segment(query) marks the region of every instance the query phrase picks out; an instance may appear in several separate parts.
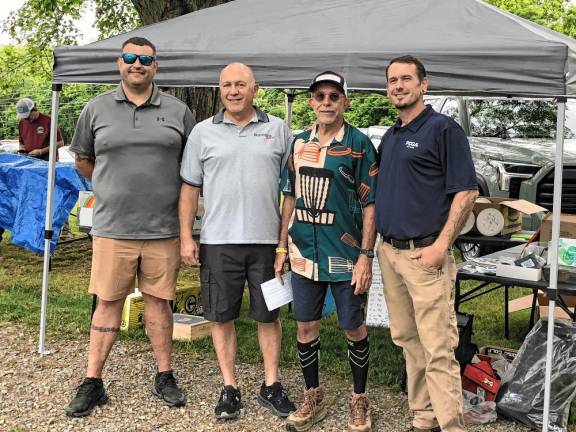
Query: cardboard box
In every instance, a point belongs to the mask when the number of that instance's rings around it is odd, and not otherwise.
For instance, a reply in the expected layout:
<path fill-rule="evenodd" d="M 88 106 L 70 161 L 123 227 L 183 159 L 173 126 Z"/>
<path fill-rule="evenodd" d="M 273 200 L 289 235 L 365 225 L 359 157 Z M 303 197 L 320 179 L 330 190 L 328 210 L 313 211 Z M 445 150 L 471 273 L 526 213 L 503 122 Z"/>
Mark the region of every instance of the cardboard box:
<path fill-rule="evenodd" d="M 503 235 L 522 230 L 522 214 L 530 215 L 540 212 L 547 211 L 545 208 L 525 200 L 513 200 L 508 198 L 486 197 L 481 197 L 476 200 L 473 210 L 474 214 L 478 215 L 483 210 L 487 208 L 494 208 L 501 212 L 504 217 L 504 225 L 501 231 L 498 235 Z"/>
<path fill-rule="evenodd" d="M 539 281 L 542 277 L 542 269 L 531 268 L 527 268 L 519 266 L 502 264 L 496 264 L 496 276 L 532 281 Z"/>
<path fill-rule="evenodd" d="M 203 309 L 201 301 L 201 287 L 199 282 L 192 282 L 188 287 L 178 287 L 176 290 L 176 296 L 173 305 L 173 313 L 180 313 L 192 315 L 203 315 Z"/>
<path fill-rule="evenodd" d="M 566 214 L 560 214 L 560 238 L 576 239 L 576 215 Z M 548 213 L 542 222 L 541 226 L 540 241 L 547 242 L 551 240 L 552 236 L 552 213 Z"/>
<path fill-rule="evenodd" d="M 538 297 L 539 311 L 540 318 L 548 318 L 548 298 L 546 293 L 538 293 Z M 576 312 L 576 296 L 568 296 L 562 295 L 562 298 L 566 305 L 572 312 Z M 555 319 L 560 319 L 571 320 L 570 316 L 563 310 L 557 306 L 555 308 Z"/>
<path fill-rule="evenodd" d="M 125 301 L 122 313 L 122 318 L 120 328 L 123 331 L 129 330 L 141 327 L 143 325 L 144 315 L 144 301 L 140 292 L 137 290 L 133 293 L 128 295 Z"/>
<path fill-rule="evenodd" d="M 481 347 L 479 351 L 481 355 L 487 356 L 495 360 L 500 357 L 504 357 L 507 361 L 512 362 L 516 356 L 519 351 L 514 349 L 501 347 L 487 345 L 482 347 Z"/>
<path fill-rule="evenodd" d="M 173 332 L 173 340 L 184 340 L 189 341 L 205 337 L 211 335 L 211 322 L 210 322 L 199 316 L 183 314 L 173 314 L 174 323 Z"/>

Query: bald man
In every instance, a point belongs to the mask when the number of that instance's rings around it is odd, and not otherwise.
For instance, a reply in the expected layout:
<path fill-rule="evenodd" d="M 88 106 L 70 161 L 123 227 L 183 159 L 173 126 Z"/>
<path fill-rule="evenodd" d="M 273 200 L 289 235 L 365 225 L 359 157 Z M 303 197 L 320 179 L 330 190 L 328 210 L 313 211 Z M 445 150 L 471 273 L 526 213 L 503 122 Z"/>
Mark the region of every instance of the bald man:
<path fill-rule="evenodd" d="M 253 102 L 258 90 L 252 70 L 244 64 L 232 63 L 222 70 L 219 83 L 220 95 L 224 108 L 214 116 L 198 124 L 189 136 L 182 161 L 181 174 L 183 182 L 180 195 L 179 212 L 181 231 L 181 256 L 184 263 L 191 266 L 200 266 L 202 297 L 205 318 L 212 321 L 212 338 L 224 383 L 215 411 L 216 418 L 229 419 L 239 417 L 241 404 L 241 395 L 234 371 L 237 348 L 235 321 L 239 316 L 245 285 L 248 281 L 250 301 L 249 316 L 258 323 L 258 338 L 264 362 L 264 381 L 258 395 L 258 402 L 279 417 L 287 417 L 295 408 L 279 381 L 278 369 L 281 339 L 281 327 L 278 310 L 268 311 L 259 284 L 275 277 L 274 265 L 280 225 L 278 183 L 291 141 L 291 132 L 283 121 L 254 107 Z M 205 212 L 203 217 L 199 248 L 191 235 L 201 187 L 203 191 Z"/>

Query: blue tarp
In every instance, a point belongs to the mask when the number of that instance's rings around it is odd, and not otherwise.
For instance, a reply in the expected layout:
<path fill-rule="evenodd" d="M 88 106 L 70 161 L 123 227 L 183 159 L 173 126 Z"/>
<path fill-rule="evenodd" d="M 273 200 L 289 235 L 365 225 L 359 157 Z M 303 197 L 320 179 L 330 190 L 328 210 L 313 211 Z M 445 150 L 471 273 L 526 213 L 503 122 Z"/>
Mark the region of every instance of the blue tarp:
<path fill-rule="evenodd" d="M 7 153 L 0 153 L 0 227 L 12 232 L 11 243 L 39 254 L 44 254 L 44 235 L 47 192 L 48 162 L 30 157 Z M 61 230 L 77 200 L 79 191 L 91 189 L 89 182 L 79 175 L 72 163 L 56 163 L 56 169 L 54 193 L 53 222 L 54 235 L 51 242 L 50 253 L 54 253 L 57 240 Z"/>

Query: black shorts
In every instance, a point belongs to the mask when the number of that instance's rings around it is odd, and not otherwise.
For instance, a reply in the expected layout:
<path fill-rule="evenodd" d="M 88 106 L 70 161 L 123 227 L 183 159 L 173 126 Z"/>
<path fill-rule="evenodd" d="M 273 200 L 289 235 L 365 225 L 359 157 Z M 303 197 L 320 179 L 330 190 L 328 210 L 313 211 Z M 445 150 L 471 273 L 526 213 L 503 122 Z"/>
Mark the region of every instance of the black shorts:
<path fill-rule="evenodd" d="M 335 301 L 339 324 L 342 329 L 347 330 L 354 330 L 360 327 L 364 322 L 364 310 L 367 300 L 367 294 L 354 295 L 354 287 L 350 285 L 350 281 L 336 282 L 328 282 L 314 281 L 293 272 L 291 281 L 293 290 L 294 312 L 296 321 L 307 322 L 320 320 L 328 287 L 329 285 Z"/>
<path fill-rule="evenodd" d="M 274 278 L 275 245 L 249 244 L 238 244 L 212 245 L 200 244 L 200 273 L 204 316 L 208 321 L 221 322 L 233 320 L 239 318 L 245 284 L 248 282 L 250 298 L 249 317 L 258 322 L 268 323 L 276 320 L 279 315 L 279 309 L 269 312 L 265 303 L 260 284 Z"/>

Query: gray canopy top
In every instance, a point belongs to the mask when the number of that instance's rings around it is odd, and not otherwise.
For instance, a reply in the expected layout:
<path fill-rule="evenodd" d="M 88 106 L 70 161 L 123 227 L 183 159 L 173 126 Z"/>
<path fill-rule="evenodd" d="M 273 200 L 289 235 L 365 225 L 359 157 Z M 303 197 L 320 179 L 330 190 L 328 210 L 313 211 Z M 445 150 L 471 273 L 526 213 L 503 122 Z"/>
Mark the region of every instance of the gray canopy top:
<path fill-rule="evenodd" d="M 118 83 L 119 77 L 116 61 L 123 41 L 132 36 L 144 36 L 157 46 L 159 66 L 156 82 L 163 86 L 184 86 L 205 87 L 218 85 L 219 71 L 229 62 L 240 61 L 251 66 L 261 87 L 307 88 L 312 77 L 319 72 L 330 69 L 344 74 L 351 89 L 381 90 L 385 88 L 385 67 L 391 58 L 406 54 L 417 56 L 426 66 L 431 81 L 430 92 L 447 94 L 544 97 L 561 96 L 576 97 L 576 41 L 477 0 L 237 0 L 230 3 L 202 10 L 80 47 L 60 46 L 55 49 L 53 83 Z"/>

